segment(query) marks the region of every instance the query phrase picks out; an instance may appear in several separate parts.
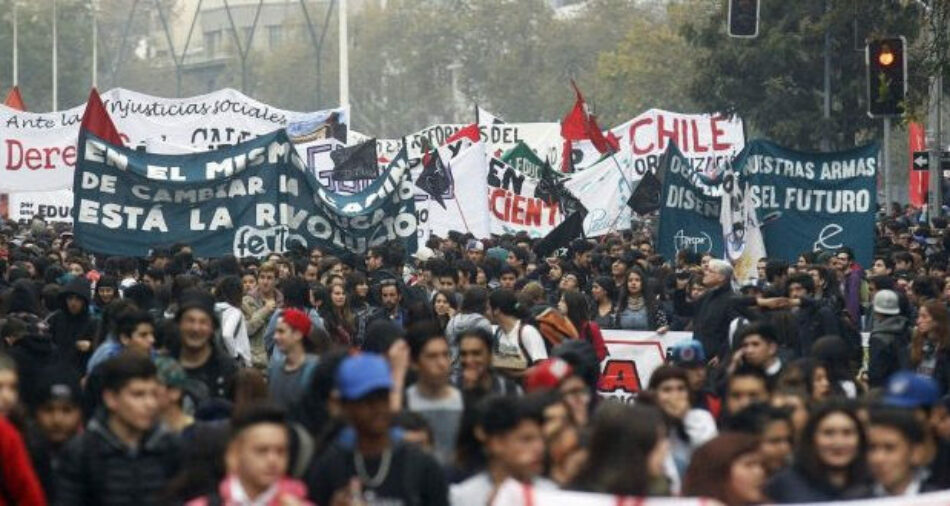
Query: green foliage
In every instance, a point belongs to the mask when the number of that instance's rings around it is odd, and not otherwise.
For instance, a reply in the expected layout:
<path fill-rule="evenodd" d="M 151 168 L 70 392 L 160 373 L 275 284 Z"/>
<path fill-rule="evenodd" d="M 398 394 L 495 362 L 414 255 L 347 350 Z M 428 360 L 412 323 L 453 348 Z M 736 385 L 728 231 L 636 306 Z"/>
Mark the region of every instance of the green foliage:
<path fill-rule="evenodd" d="M 795 2 L 762 2 L 759 38 L 746 40 L 726 37 L 725 4 L 716 0 L 705 0 L 705 7 L 712 15 L 695 17 L 680 27 L 696 52 L 693 72 L 689 73 L 689 94 L 701 108 L 740 114 L 753 135 L 768 137 L 782 144 L 803 149 L 816 149 L 825 140 L 831 148 L 845 148 L 874 135 L 879 122 L 868 118 L 866 111 L 866 77 L 864 39 L 875 35 L 903 34 L 911 44 L 917 39 L 921 17 L 917 8 L 890 1 L 860 2 L 860 11 L 854 2 L 827 2 L 827 11 L 823 0 L 803 0 Z M 823 119 L 823 79 L 825 30 L 830 34 L 831 74 L 831 118 Z"/>

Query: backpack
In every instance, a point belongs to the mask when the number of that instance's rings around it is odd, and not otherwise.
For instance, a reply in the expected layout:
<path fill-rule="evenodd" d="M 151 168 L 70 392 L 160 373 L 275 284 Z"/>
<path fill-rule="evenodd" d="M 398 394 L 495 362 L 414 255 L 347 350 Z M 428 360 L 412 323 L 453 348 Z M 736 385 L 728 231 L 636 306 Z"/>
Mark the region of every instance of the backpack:
<path fill-rule="evenodd" d="M 555 347 L 567 340 L 573 340 L 579 337 L 578 331 L 568 317 L 555 308 L 551 307 L 547 307 L 535 316 L 532 323 L 539 331 L 543 338 L 548 352 Z"/>

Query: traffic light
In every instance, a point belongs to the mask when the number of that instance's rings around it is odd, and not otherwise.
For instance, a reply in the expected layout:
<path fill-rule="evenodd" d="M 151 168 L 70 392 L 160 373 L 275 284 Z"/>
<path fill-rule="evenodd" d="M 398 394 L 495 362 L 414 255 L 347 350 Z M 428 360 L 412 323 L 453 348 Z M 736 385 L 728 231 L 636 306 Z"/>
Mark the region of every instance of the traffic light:
<path fill-rule="evenodd" d="M 728 29 L 729 36 L 739 38 L 755 38 L 758 34 L 758 28 L 760 0 L 729 0 L 728 5 Z"/>
<path fill-rule="evenodd" d="M 905 50 L 906 42 L 903 36 L 877 39 L 868 42 L 866 52 L 867 59 L 868 113 L 871 117 L 890 116 L 898 116 L 904 113 L 903 104 L 907 87 L 907 62 Z"/>

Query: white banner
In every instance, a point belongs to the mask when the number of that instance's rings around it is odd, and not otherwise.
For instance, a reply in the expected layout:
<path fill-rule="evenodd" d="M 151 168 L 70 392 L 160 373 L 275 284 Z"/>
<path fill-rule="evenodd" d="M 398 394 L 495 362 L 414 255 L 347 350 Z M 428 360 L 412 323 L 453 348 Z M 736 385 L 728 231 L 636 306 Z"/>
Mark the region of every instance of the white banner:
<path fill-rule="evenodd" d="M 608 350 L 608 355 L 601 364 L 602 374 L 597 390 L 602 397 L 612 398 L 629 403 L 640 391 L 646 389 L 653 371 L 665 363 L 668 348 L 680 342 L 692 339 L 693 332 L 671 332 L 661 335 L 654 332 L 615 330 L 601 330 Z"/>
<path fill-rule="evenodd" d="M 450 180 L 449 188 L 442 196 L 443 206 L 416 186 L 416 212 L 418 220 L 420 246 L 433 234 L 445 238 L 449 231 L 470 232 L 477 238 L 485 238 L 490 235 L 491 225 L 486 198 L 488 191 L 487 179 L 488 169 L 484 143 L 478 142 L 463 150 L 452 158 L 447 152 L 448 147 L 440 149 Z M 416 181 L 422 170 L 421 164 L 412 169 L 412 181 Z"/>
<path fill-rule="evenodd" d="M 48 222 L 72 222 L 71 213 L 73 202 L 73 192 L 69 190 L 57 190 L 46 192 L 17 192 L 9 194 L 9 219 L 13 221 L 30 220 L 36 215 Z"/>
<path fill-rule="evenodd" d="M 491 503 L 492 506 L 698 506 L 713 506 L 721 504 L 717 501 L 703 498 L 646 498 L 620 497 L 611 495 L 576 492 L 553 489 L 540 489 L 509 479 L 500 486 Z M 797 503 L 803 506 L 807 504 L 819 504 L 823 506 L 904 506 L 910 504 L 917 506 L 945 506 L 950 503 L 950 490 L 917 495 L 912 498 L 900 497 L 816 503 Z"/>
<path fill-rule="evenodd" d="M 627 205 L 635 185 L 630 178 L 632 164 L 630 154 L 622 152 L 605 159 L 583 171 L 572 175 L 564 184 L 568 191 L 580 200 L 588 212 L 584 222 L 584 232 L 587 237 L 596 237 L 615 231 L 629 229 L 633 210 Z"/>
<path fill-rule="evenodd" d="M 286 127 L 302 158 L 309 163 L 315 155 L 309 153 L 308 146 L 321 139 L 334 138 L 345 142 L 349 113 L 347 108 L 313 112 L 297 112 L 278 109 L 257 101 L 232 89 L 224 89 L 206 95 L 177 99 L 160 98 L 122 89 L 113 89 L 102 94 L 103 101 L 127 146 L 165 154 L 205 151 L 236 144 L 277 129 Z M 0 105 L 0 191 L 45 191 L 67 189 L 72 185 L 79 125 L 85 108 L 84 104 L 68 110 L 45 113 L 22 112 Z"/>
<path fill-rule="evenodd" d="M 562 139 L 560 135 L 560 124 L 555 122 L 543 123 L 511 123 L 479 124 L 481 139 L 485 144 L 488 155 L 499 158 L 506 151 L 514 147 L 520 141 L 524 141 L 537 153 L 540 158 L 549 160 L 556 169 L 560 166 Z M 428 139 L 431 146 L 441 146 L 452 135 L 468 125 L 464 124 L 436 124 L 405 137 L 410 145 L 408 154 L 411 161 L 422 157 L 422 139 Z M 393 159 L 402 147 L 402 139 L 379 139 L 378 153 L 381 158 Z"/>
<path fill-rule="evenodd" d="M 610 495 L 537 488 L 524 484 L 512 479 L 508 479 L 499 488 L 492 501 L 490 506 L 714 506 L 722 504 L 708 499 L 686 498 L 626 498 Z"/>
<path fill-rule="evenodd" d="M 539 181 L 494 157 L 489 160 L 488 181 L 489 190 L 488 205 L 491 216 L 491 233 L 500 235 L 505 234 L 515 234 L 523 231 L 533 238 L 544 237 L 564 219 L 556 201 L 550 203 L 534 196 Z"/>

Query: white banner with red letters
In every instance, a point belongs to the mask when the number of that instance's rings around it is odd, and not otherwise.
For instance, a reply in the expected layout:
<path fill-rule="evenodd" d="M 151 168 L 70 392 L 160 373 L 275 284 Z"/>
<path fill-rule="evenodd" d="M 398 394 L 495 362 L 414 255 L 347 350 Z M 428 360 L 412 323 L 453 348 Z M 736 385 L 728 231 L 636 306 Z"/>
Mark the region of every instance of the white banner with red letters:
<path fill-rule="evenodd" d="M 610 495 L 537 488 L 509 479 L 501 485 L 491 502 L 491 506 L 714 506 L 722 504 L 715 500 L 704 498 L 648 498 L 622 497 Z M 807 503 L 825 506 L 904 506 L 910 504 L 917 506 L 945 506 L 950 504 L 950 491 L 941 491 L 908 497 L 900 497 L 817 503 Z M 798 503 L 804 506 L 806 503 Z"/>
<path fill-rule="evenodd" d="M 629 402 L 642 390 L 646 390 L 651 376 L 655 369 L 664 364 L 668 348 L 681 342 L 692 339 L 692 332 L 669 332 L 661 335 L 654 332 L 619 330 L 601 330 L 608 350 L 608 355 L 601 364 L 602 375 L 597 392 L 603 397 Z"/>
<path fill-rule="evenodd" d="M 286 128 L 304 161 L 311 162 L 308 146 L 322 139 L 333 138 L 346 142 L 349 108 L 312 112 L 297 112 L 280 109 L 259 102 L 232 89 L 224 89 L 200 96 L 173 99 L 156 97 L 122 89 L 112 89 L 102 94 L 102 100 L 127 146 L 155 153 L 170 154 L 210 150 L 239 143 L 280 128 Z M 9 192 L 24 191 L 50 191 L 70 188 L 72 184 L 80 122 L 85 109 L 85 104 L 67 110 L 44 113 L 24 112 L 0 105 L 0 190 Z"/>

